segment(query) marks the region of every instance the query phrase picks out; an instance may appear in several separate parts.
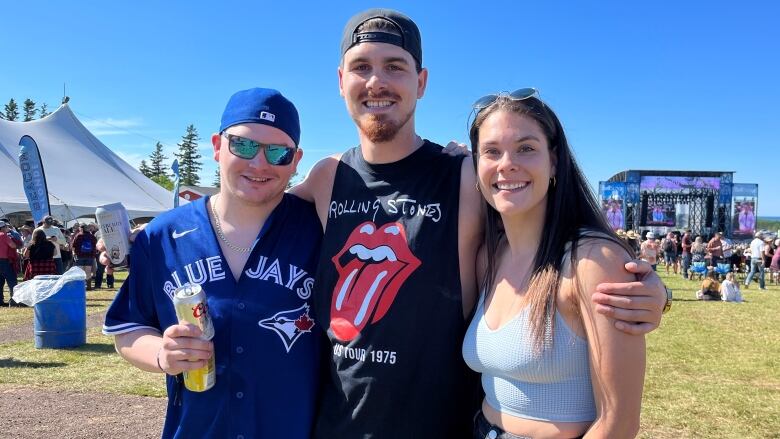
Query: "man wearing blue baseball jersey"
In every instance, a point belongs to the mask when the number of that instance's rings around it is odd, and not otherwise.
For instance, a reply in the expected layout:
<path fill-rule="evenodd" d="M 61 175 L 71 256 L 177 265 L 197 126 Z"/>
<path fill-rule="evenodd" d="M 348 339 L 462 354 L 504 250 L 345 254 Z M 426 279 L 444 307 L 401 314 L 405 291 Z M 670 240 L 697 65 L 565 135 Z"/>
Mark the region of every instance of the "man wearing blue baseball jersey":
<path fill-rule="evenodd" d="M 293 104 L 276 90 L 255 88 L 234 93 L 224 111 L 220 128 L 211 138 L 222 179 L 220 192 L 160 215 L 138 234 L 133 244 L 130 274 L 107 313 L 103 333 L 115 336 L 116 347 L 121 356 L 141 370 L 166 373 L 168 402 L 163 438 L 263 438 L 267 437 L 308 438 L 311 434 L 318 383 L 318 325 L 309 309 L 322 230 L 312 205 L 284 191 L 302 155 L 298 114 Z M 174 290 L 187 282 L 202 285 L 216 332 L 211 342 L 200 339 L 200 331 L 190 324 L 178 324 L 172 300 Z M 182 385 L 181 372 L 202 367 L 212 355 L 216 363 L 216 385 L 205 392 L 191 392 Z"/>

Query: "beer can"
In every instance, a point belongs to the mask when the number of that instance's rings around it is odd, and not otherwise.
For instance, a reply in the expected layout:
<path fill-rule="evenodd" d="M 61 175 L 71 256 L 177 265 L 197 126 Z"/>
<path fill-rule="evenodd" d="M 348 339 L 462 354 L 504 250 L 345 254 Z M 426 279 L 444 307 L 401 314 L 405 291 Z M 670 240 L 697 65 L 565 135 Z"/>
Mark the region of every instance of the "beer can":
<path fill-rule="evenodd" d="M 128 240 L 130 235 L 130 227 L 128 214 L 124 207 L 121 203 L 107 204 L 109 205 L 98 206 L 95 213 L 101 236 L 100 236 L 103 241 L 112 266 L 126 266 L 130 249 Z"/>
<path fill-rule="evenodd" d="M 208 307 L 205 293 L 200 285 L 187 283 L 174 291 L 173 300 L 176 313 L 180 323 L 189 323 L 198 327 L 202 332 L 201 339 L 206 340 L 211 340 L 215 333 L 213 323 L 208 312 Z M 191 391 L 198 392 L 206 391 L 214 386 L 216 379 L 214 354 L 207 361 L 206 365 L 200 368 L 183 372 L 185 388 Z"/>

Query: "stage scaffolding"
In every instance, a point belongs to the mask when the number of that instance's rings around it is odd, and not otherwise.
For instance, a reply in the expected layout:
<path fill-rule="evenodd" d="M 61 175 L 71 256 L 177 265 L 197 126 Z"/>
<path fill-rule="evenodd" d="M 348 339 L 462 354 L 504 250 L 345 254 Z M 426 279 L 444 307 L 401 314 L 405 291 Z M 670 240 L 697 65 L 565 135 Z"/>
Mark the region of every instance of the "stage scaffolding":
<path fill-rule="evenodd" d="M 757 185 L 733 183 L 733 172 L 703 171 L 627 170 L 614 175 L 608 181 L 599 183 L 599 194 L 605 214 L 613 227 L 642 232 L 651 230 L 664 234 L 670 231 L 689 229 L 696 235 L 710 236 L 719 230 L 728 237 L 738 239 L 749 239 L 755 230 L 755 223 L 757 200 Z"/>

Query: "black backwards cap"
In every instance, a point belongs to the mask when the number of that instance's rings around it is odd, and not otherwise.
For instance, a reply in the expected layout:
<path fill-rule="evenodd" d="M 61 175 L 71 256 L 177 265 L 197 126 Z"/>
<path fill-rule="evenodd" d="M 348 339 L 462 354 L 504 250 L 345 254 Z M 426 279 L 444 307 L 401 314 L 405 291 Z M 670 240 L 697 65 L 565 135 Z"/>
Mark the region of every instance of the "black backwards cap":
<path fill-rule="evenodd" d="M 407 16 L 395 10 L 374 8 L 364 11 L 353 16 L 348 22 L 344 30 L 341 43 L 341 56 L 343 57 L 347 50 L 358 44 L 366 42 L 375 42 L 391 44 L 403 48 L 416 60 L 418 67 L 422 68 L 422 52 L 420 32 L 416 24 Z M 395 26 L 401 34 L 401 36 L 379 31 L 357 32 L 358 27 L 367 21 L 376 18 L 386 20 Z"/>

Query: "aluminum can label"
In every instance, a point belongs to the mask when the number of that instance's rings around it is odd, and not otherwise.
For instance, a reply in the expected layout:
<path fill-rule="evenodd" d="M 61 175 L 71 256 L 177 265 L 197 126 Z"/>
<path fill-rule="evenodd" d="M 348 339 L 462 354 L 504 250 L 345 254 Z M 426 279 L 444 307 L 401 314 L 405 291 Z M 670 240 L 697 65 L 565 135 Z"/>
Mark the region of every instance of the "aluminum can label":
<path fill-rule="evenodd" d="M 205 293 L 199 284 L 185 284 L 174 291 L 173 299 L 177 317 L 180 323 L 189 323 L 198 327 L 204 334 L 200 337 L 205 340 L 211 340 L 215 333 L 213 323 L 210 317 Z M 186 388 L 191 391 L 200 392 L 207 390 L 214 386 L 216 379 L 214 355 L 212 355 L 205 366 L 194 370 L 184 372 L 184 383 Z"/>
<path fill-rule="evenodd" d="M 128 239 L 130 234 L 129 218 L 125 209 L 121 203 L 115 203 L 104 205 L 97 208 L 95 213 L 101 236 L 103 241 L 112 266 L 125 266 L 130 252 Z"/>

